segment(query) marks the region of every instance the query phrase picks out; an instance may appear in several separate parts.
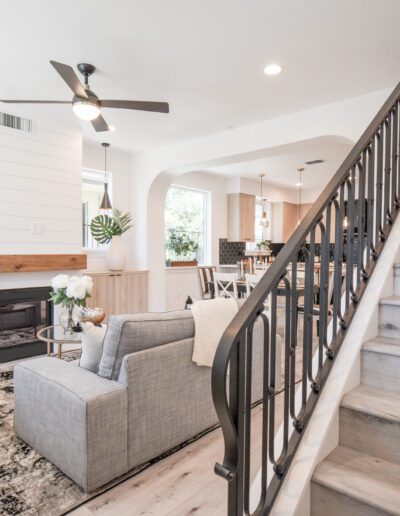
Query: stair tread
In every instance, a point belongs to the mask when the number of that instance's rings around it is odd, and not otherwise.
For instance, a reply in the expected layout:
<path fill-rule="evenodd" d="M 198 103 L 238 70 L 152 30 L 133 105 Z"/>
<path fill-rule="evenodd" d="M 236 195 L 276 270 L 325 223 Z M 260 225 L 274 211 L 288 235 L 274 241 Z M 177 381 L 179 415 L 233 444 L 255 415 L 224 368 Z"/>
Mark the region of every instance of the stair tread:
<path fill-rule="evenodd" d="M 397 339 L 386 337 L 377 336 L 363 344 L 363 351 L 367 351 L 372 352 L 396 356 L 400 356 L 400 339 Z"/>
<path fill-rule="evenodd" d="M 398 296 L 393 296 L 395 295 L 384 298 L 381 299 L 380 302 L 381 305 L 385 305 L 400 306 L 400 297 Z"/>
<path fill-rule="evenodd" d="M 400 394 L 392 391 L 382 390 L 371 387 L 361 384 L 343 397 L 341 404 L 342 407 L 354 410 L 383 419 L 393 422 L 400 422 Z"/>
<path fill-rule="evenodd" d="M 399 514 L 400 500 L 400 465 L 393 463 L 343 447 L 339 446 L 323 461 L 316 468 L 312 478 L 314 482 L 373 507 L 391 514 Z"/>

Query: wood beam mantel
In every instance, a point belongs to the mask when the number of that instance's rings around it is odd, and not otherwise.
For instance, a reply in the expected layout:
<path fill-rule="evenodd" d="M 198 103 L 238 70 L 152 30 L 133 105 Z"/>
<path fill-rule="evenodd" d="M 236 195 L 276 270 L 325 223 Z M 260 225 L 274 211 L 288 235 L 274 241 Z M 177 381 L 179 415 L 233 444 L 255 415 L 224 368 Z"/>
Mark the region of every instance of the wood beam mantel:
<path fill-rule="evenodd" d="M 27 254 L 25 255 L 0 255 L 0 273 L 31 272 L 67 270 L 82 270 L 87 268 L 87 254 Z"/>

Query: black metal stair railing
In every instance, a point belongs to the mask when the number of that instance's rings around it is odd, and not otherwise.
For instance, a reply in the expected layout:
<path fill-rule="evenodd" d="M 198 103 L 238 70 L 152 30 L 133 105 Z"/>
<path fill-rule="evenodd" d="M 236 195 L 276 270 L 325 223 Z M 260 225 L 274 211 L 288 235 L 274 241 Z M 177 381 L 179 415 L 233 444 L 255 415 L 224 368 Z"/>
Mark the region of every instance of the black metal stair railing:
<path fill-rule="evenodd" d="M 228 516 L 269 515 L 338 352 L 350 323 L 399 210 L 400 202 L 399 137 L 400 82 L 317 200 L 310 209 L 224 333 L 217 350 L 212 368 L 212 394 L 224 437 L 225 451 L 223 463 L 215 465 L 215 472 L 228 481 Z M 263 371 L 263 396 L 260 401 L 261 453 L 256 456 L 251 442 L 252 420 L 252 369 L 257 364 Z M 263 364 L 252 363 L 252 333 L 254 325 L 261 318 L 264 328 Z M 251 470 L 257 456 L 261 470 L 260 498 L 253 513 L 250 509 Z M 284 327 L 282 381 L 280 386 L 276 385 L 275 368 L 277 356 L 276 332 L 280 327 Z M 278 448 L 275 440 L 277 409 L 282 421 L 282 443 Z M 264 302 L 270 298 L 270 312 L 264 312 Z M 277 388 L 282 389 L 282 400 L 278 403 Z M 301 320 L 303 329 L 301 340 L 298 326 Z M 318 318 L 318 332 L 315 322 Z"/>

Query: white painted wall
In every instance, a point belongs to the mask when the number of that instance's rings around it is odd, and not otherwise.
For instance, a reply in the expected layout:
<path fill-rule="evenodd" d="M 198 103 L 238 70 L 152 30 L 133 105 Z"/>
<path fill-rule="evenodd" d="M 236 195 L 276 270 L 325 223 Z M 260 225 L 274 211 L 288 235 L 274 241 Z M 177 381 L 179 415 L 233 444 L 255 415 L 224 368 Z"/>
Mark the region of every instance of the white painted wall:
<path fill-rule="evenodd" d="M 136 224 L 135 217 L 135 207 L 132 201 L 131 190 L 131 155 L 121 150 L 111 146 L 107 152 L 107 170 L 112 173 L 112 205 L 124 211 L 131 211 L 133 215 L 133 223 Z M 83 168 L 104 171 L 104 150 L 100 143 L 96 145 L 84 141 L 83 148 Z M 84 250 L 88 255 L 88 271 L 105 271 L 107 268 L 105 260 L 106 254 L 106 250 Z M 132 268 L 134 250 L 133 247 L 133 231 L 131 229 L 123 235 L 123 241 L 128 254 L 128 268 Z"/>

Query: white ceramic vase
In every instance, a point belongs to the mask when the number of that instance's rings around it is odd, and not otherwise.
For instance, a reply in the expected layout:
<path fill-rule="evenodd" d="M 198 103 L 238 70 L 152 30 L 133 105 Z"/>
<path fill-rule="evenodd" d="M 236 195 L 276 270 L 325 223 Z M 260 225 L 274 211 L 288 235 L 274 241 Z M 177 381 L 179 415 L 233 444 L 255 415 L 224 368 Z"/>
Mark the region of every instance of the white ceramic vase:
<path fill-rule="evenodd" d="M 127 256 L 120 234 L 115 236 L 113 236 L 107 253 L 107 258 L 106 258 L 108 269 L 112 271 L 121 271 L 126 268 Z"/>

